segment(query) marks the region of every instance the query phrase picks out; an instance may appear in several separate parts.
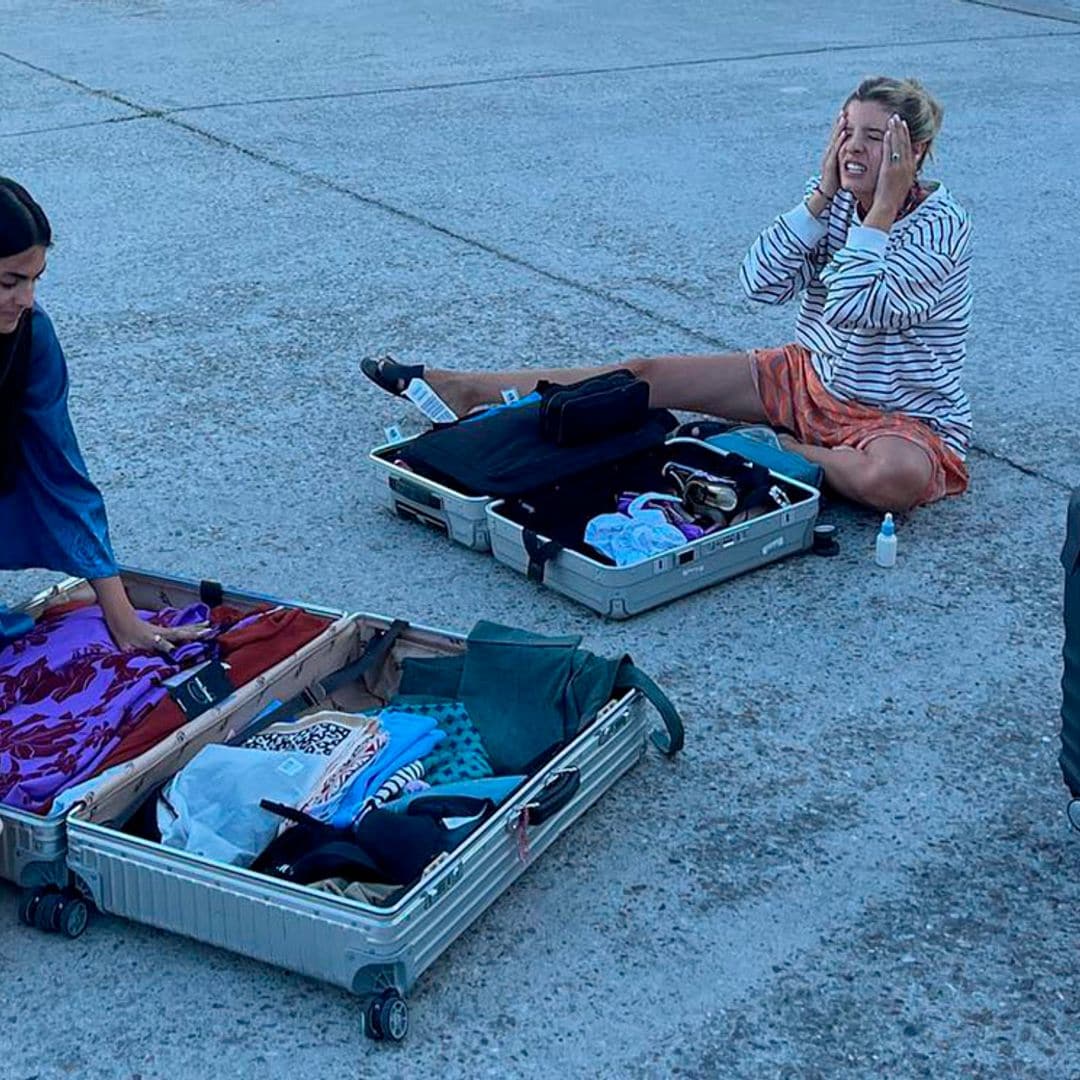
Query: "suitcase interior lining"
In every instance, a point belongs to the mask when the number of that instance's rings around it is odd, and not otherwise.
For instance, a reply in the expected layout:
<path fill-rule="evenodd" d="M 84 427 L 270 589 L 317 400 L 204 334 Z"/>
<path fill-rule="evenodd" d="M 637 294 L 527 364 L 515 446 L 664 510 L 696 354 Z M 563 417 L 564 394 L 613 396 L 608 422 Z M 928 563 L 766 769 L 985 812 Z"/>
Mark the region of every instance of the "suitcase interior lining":
<path fill-rule="evenodd" d="M 706 471 L 718 477 L 730 477 L 736 475 L 731 464 L 744 460 L 733 454 L 725 455 L 701 445 L 685 443 L 653 448 L 640 454 L 587 472 L 524 496 L 506 500 L 498 512 L 507 519 L 542 536 L 556 540 L 565 548 L 579 552 L 598 562 L 614 566 L 614 561 L 590 546 L 583 539 L 587 523 L 598 514 L 615 512 L 618 496 L 625 492 L 670 491 L 670 484 L 661 475 L 661 468 L 670 461 Z M 795 505 L 812 497 L 807 490 L 781 480 L 776 481 Z"/>

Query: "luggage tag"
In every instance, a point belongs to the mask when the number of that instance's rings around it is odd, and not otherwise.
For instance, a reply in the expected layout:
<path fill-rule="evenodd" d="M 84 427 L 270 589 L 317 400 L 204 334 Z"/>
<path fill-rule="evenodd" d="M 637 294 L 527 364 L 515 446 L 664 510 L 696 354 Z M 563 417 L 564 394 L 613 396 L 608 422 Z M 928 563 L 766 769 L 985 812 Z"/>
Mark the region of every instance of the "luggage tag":
<path fill-rule="evenodd" d="M 221 661 L 212 660 L 171 677 L 162 683 L 188 720 L 194 719 L 231 695 L 235 689 L 230 680 L 226 666 Z"/>
<path fill-rule="evenodd" d="M 528 832 L 530 805 L 526 804 L 518 807 L 507 821 L 507 828 L 515 838 L 518 858 L 522 865 L 528 864 L 531 854 Z"/>
<path fill-rule="evenodd" d="M 509 388 L 501 391 L 502 398 L 505 404 L 512 405 L 516 403 L 520 400 L 520 396 L 518 392 L 515 388 Z"/>
<path fill-rule="evenodd" d="M 415 405 L 434 423 L 453 423 L 457 421 L 458 417 L 426 381 L 418 378 L 412 378 L 402 394 Z"/>
<path fill-rule="evenodd" d="M 405 441 L 405 437 L 398 425 L 393 424 L 384 428 L 385 438 L 388 445 L 395 445 Z"/>

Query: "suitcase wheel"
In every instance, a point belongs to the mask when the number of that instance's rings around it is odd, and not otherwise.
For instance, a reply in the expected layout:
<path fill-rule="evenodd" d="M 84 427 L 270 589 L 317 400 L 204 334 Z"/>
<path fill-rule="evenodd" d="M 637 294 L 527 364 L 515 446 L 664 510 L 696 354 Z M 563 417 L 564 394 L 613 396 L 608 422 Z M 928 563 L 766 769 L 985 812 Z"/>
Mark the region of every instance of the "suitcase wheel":
<path fill-rule="evenodd" d="M 35 926 L 35 918 L 37 909 L 41 901 L 49 890 L 39 886 L 24 888 L 20 896 L 18 908 L 18 919 L 24 926 Z"/>
<path fill-rule="evenodd" d="M 59 932 L 70 938 L 76 938 L 86 929 L 89 916 L 89 907 L 81 896 L 70 890 L 60 891 L 51 886 L 33 888 L 24 890 L 19 905 L 19 918 L 22 923 L 46 932 Z"/>
<path fill-rule="evenodd" d="M 59 891 L 48 891 L 41 897 L 34 912 L 34 924 L 37 929 L 48 932 L 59 928 L 55 920 L 62 903 L 62 898 Z"/>
<path fill-rule="evenodd" d="M 61 896 L 61 902 L 53 920 L 56 929 L 70 939 L 78 938 L 86 928 L 89 920 L 89 908 L 87 902 L 80 896 L 73 892 L 65 891 Z"/>
<path fill-rule="evenodd" d="M 408 1033 L 409 1023 L 408 1006 L 398 991 L 393 988 L 387 988 L 377 997 L 371 998 L 364 1011 L 364 1033 L 370 1038 L 376 1041 L 388 1040 L 394 1042 L 402 1042 Z"/>

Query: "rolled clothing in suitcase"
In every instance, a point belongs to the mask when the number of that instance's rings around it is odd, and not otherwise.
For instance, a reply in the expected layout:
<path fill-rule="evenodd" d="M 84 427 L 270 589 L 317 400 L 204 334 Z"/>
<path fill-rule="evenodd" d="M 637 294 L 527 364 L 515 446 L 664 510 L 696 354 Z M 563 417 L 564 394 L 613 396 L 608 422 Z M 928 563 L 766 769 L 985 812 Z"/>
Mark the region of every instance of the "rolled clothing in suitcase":
<path fill-rule="evenodd" d="M 1063 653 L 1064 664 L 1062 682 L 1063 697 L 1061 713 L 1062 717 L 1060 764 L 1065 782 L 1075 798 L 1080 798 L 1080 487 L 1072 493 L 1068 510 L 1066 538 L 1061 557 L 1065 574 L 1064 603 L 1065 641 Z"/>

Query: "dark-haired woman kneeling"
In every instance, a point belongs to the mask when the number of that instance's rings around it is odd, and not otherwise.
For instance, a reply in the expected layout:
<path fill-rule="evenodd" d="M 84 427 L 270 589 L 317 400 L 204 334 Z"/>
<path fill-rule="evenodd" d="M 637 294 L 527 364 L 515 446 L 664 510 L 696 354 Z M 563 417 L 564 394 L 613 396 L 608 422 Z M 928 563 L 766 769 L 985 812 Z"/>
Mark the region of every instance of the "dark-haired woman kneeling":
<path fill-rule="evenodd" d="M 139 618 L 123 588 L 109 539 L 105 510 L 100 492 L 89 478 L 68 414 L 68 377 L 65 359 L 49 317 L 34 301 L 36 284 L 44 271 L 53 233 L 45 213 L 22 186 L 0 176 L 0 570 L 49 569 L 90 579 L 113 639 L 123 649 L 169 651 L 173 645 L 197 637 L 201 629 L 154 626 Z M 0 608 L 0 645 L 29 628 L 29 620 Z"/>

